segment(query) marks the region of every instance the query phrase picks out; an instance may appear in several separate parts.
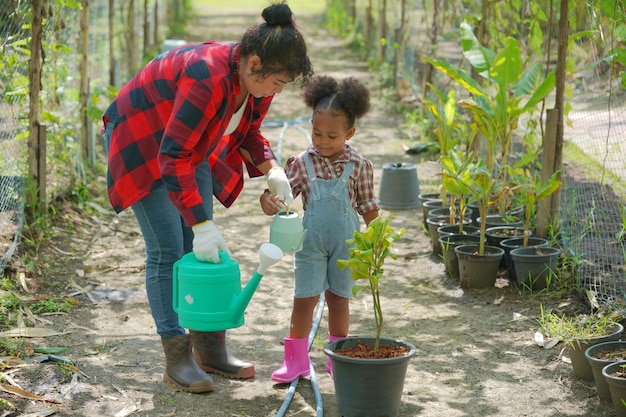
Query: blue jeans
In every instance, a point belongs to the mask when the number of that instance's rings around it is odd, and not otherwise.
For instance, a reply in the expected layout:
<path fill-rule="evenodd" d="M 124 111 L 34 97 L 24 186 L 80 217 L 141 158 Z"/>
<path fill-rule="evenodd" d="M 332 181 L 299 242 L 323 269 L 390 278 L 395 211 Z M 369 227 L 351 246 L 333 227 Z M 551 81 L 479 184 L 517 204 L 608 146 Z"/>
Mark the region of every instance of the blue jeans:
<path fill-rule="evenodd" d="M 147 294 L 152 316 L 155 322 L 157 332 L 163 339 L 184 334 L 185 330 L 179 325 L 177 313 L 173 310 L 173 264 L 185 254 L 192 251 L 193 233 L 191 227 L 186 225 L 178 210 L 168 198 L 165 185 L 161 182 L 150 194 L 132 206 L 145 242 L 146 252 L 146 274 L 145 278 Z M 196 171 L 196 180 L 207 212 L 212 218 L 213 208 L 212 178 L 208 163 L 204 162 Z"/>

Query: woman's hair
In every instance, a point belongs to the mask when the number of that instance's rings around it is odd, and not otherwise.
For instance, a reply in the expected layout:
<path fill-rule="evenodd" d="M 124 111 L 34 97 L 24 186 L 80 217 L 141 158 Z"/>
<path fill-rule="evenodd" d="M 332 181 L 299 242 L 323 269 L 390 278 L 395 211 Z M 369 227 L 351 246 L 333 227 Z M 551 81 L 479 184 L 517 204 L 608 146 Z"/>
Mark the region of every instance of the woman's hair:
<path fill-rule="evenodd" d="M 368 112 L 370 107 L 370 94 L 368 89 L 361 83 L 353 77 L 348 77 L 344 79 L 339 83 L 330 76 L 318 76 L 311 79 L 307 84 L 303 94 L 304 102 L 315 111 L 320 110 L 331 111 L 345 115 L 348 122 L 347 128 L 354 128 L 355 120 L 360 118 Z"/>
<path fill-rule="evenodd" d="M 256 54 L 261 59 L 262 67 L 254 73 L 264 76 L 280 73 L 286 73 L 294 79 L 300 76 L 304 82 L 314 73 L 307 52 L 306 43 L 302 35 L 296 27 L 292 12 L 288 5 L 284 2 L 275 3 L 265 8 L 262 13 L 265 22 L 250 27 L 243 36 L 240 42 L 240 54 L 242 58 L 251 56 Z"/>

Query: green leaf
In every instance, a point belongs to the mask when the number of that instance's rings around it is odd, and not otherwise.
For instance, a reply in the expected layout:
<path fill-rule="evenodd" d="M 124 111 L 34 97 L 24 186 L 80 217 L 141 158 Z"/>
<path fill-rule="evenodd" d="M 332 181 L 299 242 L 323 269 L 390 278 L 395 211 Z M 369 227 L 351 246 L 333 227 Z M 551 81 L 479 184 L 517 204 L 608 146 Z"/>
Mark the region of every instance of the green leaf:
<path fill-rule="evenodd" d="M 482 86 L 477 82 L 463 70 L 443 60 L 432 58 L 423 57 L 422 60 L 429 63 L 434 67 L 449 77 L 463 88 L 465 89 L 471 94 L 479 96 L 488 96 L 488 92 L 484 90 Z"/>
<path fill-rule="evenodd" d="M 465 21 L 460 24 L 461 43 L 463 50 L 463 54 L 468 61 L 479 74 L 484 77 L 488 77 L 489 71 L 492 65 L 493 59 L 495 55 L 492 51 L 482 46 L 474 34 L 472 25 Z"/>
<path fill-rule="evenodd" d="M 511 85 L 517 82 L 520 76 L 522 70 L 521 53 L 517 41 L 512 38 L 507 38 L 505 48 L 500 51 L 497 55 L 492 66 L 489 71 L 491 78 L 500 85 L 500 89 L 506 91 L 507 86 Z"/>
<path fill-rule="evenodd" d="M 531 69 L 525 72 L 520 78 L 514 86 L 512 90 L 515 96 L 520 97 L 528 94 L 532 92 L 535 87 L 540 68 L 540 64 L 535 64 Z"/>
<path fill-rule="evenodd" d="M 556 82 L 556 75 L 553 70 L 543 81 L 540 85 L 534 92 L 522 109 L 523 111 L 527 111 L 534 107 L 550 93 L 554 89 Z"/>

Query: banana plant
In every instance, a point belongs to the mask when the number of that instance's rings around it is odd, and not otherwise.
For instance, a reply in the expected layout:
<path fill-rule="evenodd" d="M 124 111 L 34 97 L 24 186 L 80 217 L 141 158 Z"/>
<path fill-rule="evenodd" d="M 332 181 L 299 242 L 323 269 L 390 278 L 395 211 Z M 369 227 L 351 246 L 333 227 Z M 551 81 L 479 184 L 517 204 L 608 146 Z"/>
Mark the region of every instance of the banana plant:
<path fill-rule="evenodd" d="M 473 165 L 473 154 L 464 154 L 451 150 L 446 156 L 442 156 L 441 161 L 443 169 L 443 187 L 445 191 L 451 195 L 450 214 L 451 212 L 450 224 L 454 224 L 455 216 L 456 201 L 458 198 L 459 229 L 459 233 L 463 233 L 463 221 L 469 204 L 470 188 L 466 185 L 470 183 L 470 171 Z"/>
<path fill-rule="evenodd" d="M 466 188 L 470 195 L 469 202 L 476 201 L 479 211 L 479 215 L 481 219 L 480 228 L 480 232 L 479 255 L 483 255 L 486 237 L 486 220 L 490 208 L 502 195 L 510 192 L 510 183 L 499 179 L 493 175 L 492 170 L 487 167 L 484 159 L 481 158 L 476 162 L 468 166 L 468 169 L 459 173 L 455 173 L 450 170 L 446 171 L 444 175 L 453 179 Z"/>
<path fill-rule="evenodd" d="M 487 152 L 485 156 L 487 169 L 495 170 L 499 175 L 506 175 L 506 170 L 499 167 L 506 167 L 509 155 L 512 137 L 522 116 L 535 110 L 537 106 L 555 88 L 556 78 L 553 70 L 541 81 L 541 64 L 536 64 L 525 70 L 518 41 L 511 37 L 507 38 L 503 49 L 496 53 L 481 45 L 473 33 L 473 29 L 469 23 L 463 22 L 460 27 L 462 49 L 464 57 L 483 79 L 483 83 L 476 82 L 467 71 L 444 60 L 426 57 L 422 59 L 448 77 L 468 93 L 469 97 L 459 101 L 459 105 L 469 111 L 473 117 L 473 124 L 477 130 L 481 132 L 486 142 Z"/>
<path fill-rule="evenodd" d="M 457 119 L 457 111 L 456 90 L 450 90 L 446 96 L 432 84 L 428 86 L 438 99 L 438 102 L 432 101 L 424 97 L 420 98 L 425 107 L 432 115 L 436 119 L 437 125 L 433 132 L 438 142 L 440 153 L 439 158 L 445 158 L 451 150 L 455 148 L 459 143 L 458 126 L 460 126 Z M 446 197 L 445 186 L 440 187 L 440 197 L 445 203 Z M 451 213 L 454 211 L 454 201 L 450 201 Z"/>

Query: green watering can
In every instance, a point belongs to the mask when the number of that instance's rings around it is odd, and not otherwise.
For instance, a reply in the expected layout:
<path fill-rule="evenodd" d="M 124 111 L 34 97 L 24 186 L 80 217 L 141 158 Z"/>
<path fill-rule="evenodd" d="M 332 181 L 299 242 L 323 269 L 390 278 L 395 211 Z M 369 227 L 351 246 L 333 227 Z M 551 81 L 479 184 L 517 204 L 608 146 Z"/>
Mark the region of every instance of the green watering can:
<path fill-rule="evenodd" d="M 283 256 L 283 251 L 277 246 L 271 243 L 263 243 L 259 250 L 260 261 L 257 270 L 244 288 L 241 287 L 239 264 L 225 252 L 219 251 L 221 263 L 200 262 L 191 251 L 174 264 L 173 275 L 173 307 L 179 318 L 180 325 L 185 328 L 198 331 L 219 331 L 242 326 L 244 322 L 244 312 L 261 279 L 267 268 L 280 260 Z"/>

